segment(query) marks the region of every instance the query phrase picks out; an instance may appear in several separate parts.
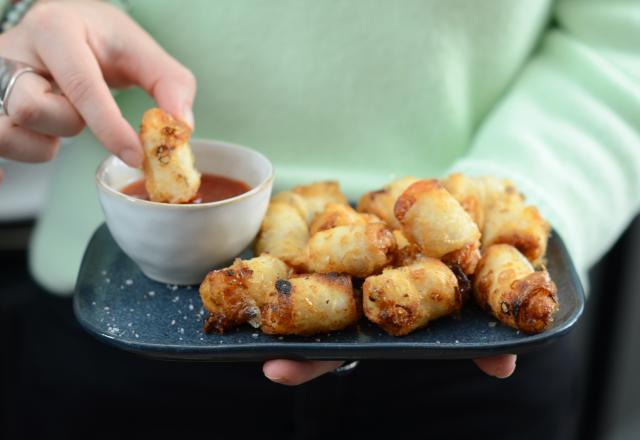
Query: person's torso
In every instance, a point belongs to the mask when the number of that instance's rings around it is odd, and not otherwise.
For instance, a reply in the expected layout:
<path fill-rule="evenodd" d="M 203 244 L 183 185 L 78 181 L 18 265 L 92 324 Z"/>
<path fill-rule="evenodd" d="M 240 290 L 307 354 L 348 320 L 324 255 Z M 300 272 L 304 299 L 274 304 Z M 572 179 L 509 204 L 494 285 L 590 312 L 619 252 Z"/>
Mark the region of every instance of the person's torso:
<path fill-rule="evenodd" d="M 194 72 L 198 81 L 195 111 L 198 137 L 210 137 L 248 145 L 266 153 L 276 166 L 278 188 L 316 179 L 338 178 L 351 196 L 401 175 L 438 175 L 466 151 L 477 126 L 505 92 L 534 48 L 547 19 L 550 0 L 515 2 L 511 0 L 453 0 L 354 1 L 278 0 L 192 0 L 186 3 L 169 0 L 132 0 L 130 13 L 164 48 Z M 144 109 L 152 104 L 139 90 L 122 94 L 118 99 L 128 119 L 136 126 Z"/>

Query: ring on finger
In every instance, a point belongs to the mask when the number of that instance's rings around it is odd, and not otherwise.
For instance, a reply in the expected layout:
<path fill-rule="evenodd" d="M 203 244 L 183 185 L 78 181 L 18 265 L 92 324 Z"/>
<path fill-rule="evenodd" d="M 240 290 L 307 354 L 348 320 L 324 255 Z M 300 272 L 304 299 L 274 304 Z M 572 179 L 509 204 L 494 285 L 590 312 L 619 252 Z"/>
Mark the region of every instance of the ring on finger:
<path fill-rule="evenodd" d="M 31 72 L 37 74 L 39 73 L 34 67 L 22 62 L 0 57 L 0 112 L 6 116 L 8 116 L 8 100 L 18 78 L 25 73 Z"/>

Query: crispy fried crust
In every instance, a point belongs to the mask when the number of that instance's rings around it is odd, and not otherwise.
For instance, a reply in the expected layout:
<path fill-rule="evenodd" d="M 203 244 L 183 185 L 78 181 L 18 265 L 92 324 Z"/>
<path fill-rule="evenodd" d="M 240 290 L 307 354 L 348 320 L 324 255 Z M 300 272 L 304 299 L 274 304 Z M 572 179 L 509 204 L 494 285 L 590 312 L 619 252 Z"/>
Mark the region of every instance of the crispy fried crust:
<path fill-rule="evenodd" d="M 462 305 L 462 298 L 456 275 L 444 264 L 436 259 L 425 257 L 408 266 L 392 269 L 385 269 L 381 275 L 367 277 L 363 286 L 363 310 L 368 319 L 377 324 L 388 333 L 395 336 L 400 336 L 408 334 L 426 325 L 432 320 L 459 311 Z"/>
<path fill-rule="evenodd" d="M 364 224 L 372 222 L 379 221 L 375 216 L 359 213 L 348 205 L 329 202 L 321 213 L 317 214 L 311 223 L 310 228 L 310 234 L 311 236 L 318 232 L 340 226 L 359 224 Z"/>
<path fill-rule="evenodd" d="M 194 199 L 199 188 L 201 175 L 195 168 L 194 164 L 195 160 L 188 142 L 191 135 L 191 128 L 184 122 L 175 118 L 158 108 L 154 108 L 144 112 L 140 130 L 140 137 L 144 152 L 143 168 L 145 176 L 145 187 L 152 201 L 170 203 L 187 203 Z"/>
<path fill-rule="evenodd" d="M 461 249 L 449 253 L 442 256 L 441 259 L 444 263 L 450 266 L 455 265 L 459 266 L 465 274 L 470 275 L 474 273 L 481 256 L 479 248 L 480 244 L 479 242 L 475 242 L 464 245 Z"/>
<path fill-rule="evenodd" d="M 486 248 L 491 245 L 500 243 L 509 244 L 517 248 L 537 267 L 543 266 L 550 228 L 548 223 L 544 220 L 535 207 L 526 205 L 524 196 L 519 193 L 511 181 L 494 177 L 468 177 L 455 172 L 443 181 L 443 185 L 472 217 L 482 232 L 482 247 Z"/>
<path fill-rule="evenodd" d="M 543 266 L 550 230 L 550 226 L 534 206 L 527 206 L 518 199 L 496 201 L 491 210 L 487 211 L 483 240 L 483 250 L 494 244 L 509 244 L 517 248 L 536 267 Z"/>
<path fill-rule="evenodd" d="M 448 262 L 460 264 L 468 275 L 473 273 L 478 256 L 477 251 L 480 246 L 480 232 L 477 226 L 468 214 L 449 192 L 445 190 L 436 179 L 429 180 L 419 180 L 408 187 L 397 200 L 394 208 L 396 217 L 401 224 L 404 235 L 411 241 L 418 245 L 423 255 L 435 258 L 447 257 Z"/>
<path fill-rule="evenodd" d="M 356 323 L 360 315 L 350 276 L 345 275 L 329 274 L 315 274 L 292 276 L 289 280 L 279 280 L 276 284 L 275 294 L 270 296 L 267 303 L 262 308 L 262 331 L 268 334 L 309 335 L 340 330 Z"/>
<path fill-rule="evenodd" d="M 348 201 L 340 189 L 339 183 L 335 181 L 325 181 L 307 185 L 297 186 L 290 191 L 280 192 L 271 199 L 275 202 L 282 202 L 287 203 L 296 208 L 307 224 L 310 225 L 316 215 L 324 211 L 325 207 L 330 203 L 348 205 Z"/>
<path fill-rule="evenodd" d="M 306 260 L 305 256 L 307 243 L 309 239 L 308 227 L 304 219 L 295 207 L 287 203 L 271 201 L 257 237 L 254 248 L 254 254 L 268 253 L 279 258 L 297 270 L 305 271 L 306 265 Z"/>
<path fill-rule="evenodd" d="M 385 224 L 381 223 L 360 224 L 340 226 L 319 232 L 312 236 L 307 245 L 307 264 L 310 272 L 326 273 L 335 272 L 348 274 L 358 277 L 365 277 L 380 271 L 392 262 L 396 246 L 395 237 Z"/>
<path fill-rule="evenodd" d="M 553 315 L 558 309 L 557 288 L 546 270 L 535 272 L 529 261 L 515 247 L 505 244 L 497 244 L 487 248 L 477 268 L 474 283 L 474 295 L 477 303 L 504 324 L 527 333 L 538 333 L 546 329 L 553 322 Z"/>
<path fill-rule="evenodd" d="M 359 212 L 372 214 L 383 220 L 393 229 L 400 229 L 401 225 L 396 218 L 394 212 L 394 207 L 397 199 L 406 188 L 418 180 L 416 177 L 408 176 L 394 181 L 386 185 L 381 189 L 364 194 L 358 202 L 357 209 Z"/>
<path fill-rule="evenodd" d="M 257 327 L 260 322 L 260 307 L 266 303 L 268 294 L 272 291 L 276 280 L 280 278 L 286 278 L 292 273 L 285 263 L 270 255 L 266 254 L 246 261 L 237 258 L 232 265 L 226 268 L 210 272 L 202 282 L 199 291 L 204 306 L 209 312 L 209 317 L 205 324 L 205 331 L 215 331 L 222 333 L 226 330 L 248 322 Z"/>

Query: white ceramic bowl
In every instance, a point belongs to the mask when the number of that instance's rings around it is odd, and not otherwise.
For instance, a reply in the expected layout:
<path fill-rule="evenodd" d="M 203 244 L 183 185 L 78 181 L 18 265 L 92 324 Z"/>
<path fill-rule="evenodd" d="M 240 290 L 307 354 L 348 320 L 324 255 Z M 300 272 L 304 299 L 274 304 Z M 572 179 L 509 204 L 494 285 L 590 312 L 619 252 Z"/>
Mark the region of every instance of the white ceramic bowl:
<path fill-rule="evenodd" d="M 196 160 L 196 168 L 203 173 L 212 173 L 244 181 L 251 187 L 250 191 L 235 197 L 216 202 L 197 204 L 166 204 L 141 200 L 121 193 L 122 188 L 143 176 L 141 170 L 130 167 L 114 156 L 105 159 L 98 168 L 96 176 L 99 198 L 109 230 L 117 243 L 130 258 L 136 262 L 145 275 L 154 280 L 166 283 L 183 285 L 200 283 L 209 270 L 228 263 L 251 243 L 258 231 L 267 209 L 273 182 L 273 170 L 270 161 L 260 153 L 245 147 L 212 140 L 200 140 L 192 139 L 191 144 Z"/>

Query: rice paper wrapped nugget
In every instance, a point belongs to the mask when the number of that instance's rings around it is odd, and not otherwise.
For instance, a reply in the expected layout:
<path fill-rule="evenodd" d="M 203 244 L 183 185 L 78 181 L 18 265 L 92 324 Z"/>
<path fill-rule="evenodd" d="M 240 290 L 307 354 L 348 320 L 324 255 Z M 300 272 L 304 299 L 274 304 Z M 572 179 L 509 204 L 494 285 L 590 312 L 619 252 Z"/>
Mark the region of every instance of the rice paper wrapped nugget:
<path fill-rule="evenodd" d="M 336 227 L 318 232 L 312 236 L 307 245 L 307 264 L 309 271 L 323 273 L 338 272 L 360 277 L 365 277 L 378 272 L 393 261 L 396 244 L 394 235 L 384 223 L 375 223 L 355 224 Z"/>
<path fill-rule="evenodd" d="M 450 175 L 442 181 L 442 185 L 460 204 L 471 217 L 481 232 L 484 224 L 484 211 L 485 207 L 483 201 L 484 197 L 484 186 L 479 179 L 468 177 L 460 173 L 455 173 Z"/>
<path fill-rule="evenodd" d="M 370 192 L 363 195 L 360 199 L 357 205 L 357 211 L 375 215 L 386 223 L 393 229 L 400 229 L 401 225 L 394 215 L 394 207 L 397 199 L 403 193 L 405 189 L 418 180 L 416 177 L 407 176 L 396 180 L 386 185 L 380 190 Z"/>
<path fill-rule="evenodd" d="M 443 181 L 443 185 L 473 218 L 482 233 L 482 245 L 483 249 L 494 244 L 500 243 L 511 244 L 517 248 L 537 267 L 541 266 L 544 262 L 550 228 L 548 224 L 541 216 L 535 207 L 526 205 L 524 197 L 517 190 L 511 181 L 494 177 L 469 177 L 456 173 L 449 176 Z"/>
<path fill-rule="evenodd" d="M 423 255 L 430 257 L 442 259 L 446 264 L 461 266 L 465 274 L 472 274 L 480 257 L 480 232 L 475 222 L 452 195 L 436 180 L 419 180 L 408 187 L 397 200 L 394 209 L 396 217 L 402 225 L 402 231 L 410 241 L 415 242 L 420 248 Z"/>
<path fill-rule="evenodd" d="M 298 210 L 288 203 L 276 202 L 272 200 L 269 205 L 254 246 L 254 254 L 268 253 L 282 260 L 291 266 L 302 271 L 306 266 L 305 252 L 309 236 L 307 223 Z"/>
<path fill-rule="evenodd" d="M 486 213 L 483 234 L 483 251 L 495 244 L 508 244 L 517 248 L 536 268 L 543 265 L 547 247 L 550 230 L 550 226 L 540 214 L 536 207 L 525 204 L 520 198 L 508 197 L 496 201 Z"/>
<path fill-rule="evenodd" d="M 419 261 L 407 266 L 385 269 L 381 275 L 367 277 L 363 286 L 363 309 L 366 316 L 369 320 L 377 324 L 388 333 L 395 336 L 405 335 L 427 325 L 430 321 L 459 311 L 462 305 L 462 292 L 455 274 L 442 262 L 434 258 L 423 257 Z"/>
<path fill-rule="evenodd" d="M 348 201 L 340 189 L 339 183 L 334 181 L 325 181 L 306 185 L 296 186 L 292 190 L 280 192 L 273 197 L 271 201 L 278 202 L 283 202 L 295 207 L 308 225 L 310 225 L 316 215 L 322 212 L 329 203 L 348 205 Z"/>
<path fill-rule="evenodd" d="M 340 226 L 380 222 L 381 220 L 374 215 L 359 213 L 350 206 L 344 204 L 331 202 L 326 205 L 324 210 L 320 213 L 316 215 L 310 225 L 310 235 L 312 236 L 318 232 Z"/>
<path fill-rule="evenodd" d="M 263 255 L 244 261 L 237 258 L 232 265 L 226 268 L 210 272 L 202 282 L 199 291 L 204 306 L 209 313 L 209 317 L 205 324 L 205 331 L 215 331 L 222 333 L 226 330 L 248 322 L 255 327 L 259 326 L 261 321 L 260 308 L 266 304 L 268 295 L 273 291 L 276 280 L 288 277 L 291 273 L 291 269 L 282 261 L 268 254 Z"/>
<path fill-rule="evenodd" d="M 485 250 L 476 272 L 474 282 L 474 296 L 477 303 L 504 324 L 527 333 L 537 333 L 546 329 L 553 322 L 553 315 L 558 309 L 557 289 L 546 270 L 536 272 L 531 264 L 515 247 L 505 244 L 497 244 L 489 247 Z"/>
<path fill-rule="evenodd" d="M 288 279 L 276 280 L 274 293 L 268 297 L 267 303 L 262 307 L 262 331 L 269 334 L 294 335 L 309 335 L 340 330 L 352 325 L 358 321 L 360 314 L 360 308 L 354 293 L 350 277 L 346 275 L 328 274 L 309 274 L 294 276 Z"/>
<path fill-rule="evenodd" d="M 145 186 L 151 201 L 170 203 L 188 203 L 194 199 L 200 186 L 201 175 L 195 168 L 195 160 L 188 142 L 191 135 L 191 128 L 184 122 L 175 118 L 158 108 L 153 108 L 144 113 L 141 124 L 140 137 L 144 152 L 143 169 L 145 176 Z"/>

